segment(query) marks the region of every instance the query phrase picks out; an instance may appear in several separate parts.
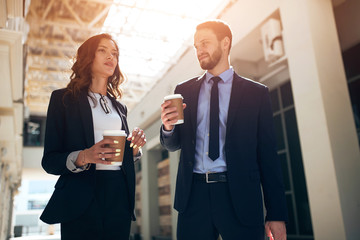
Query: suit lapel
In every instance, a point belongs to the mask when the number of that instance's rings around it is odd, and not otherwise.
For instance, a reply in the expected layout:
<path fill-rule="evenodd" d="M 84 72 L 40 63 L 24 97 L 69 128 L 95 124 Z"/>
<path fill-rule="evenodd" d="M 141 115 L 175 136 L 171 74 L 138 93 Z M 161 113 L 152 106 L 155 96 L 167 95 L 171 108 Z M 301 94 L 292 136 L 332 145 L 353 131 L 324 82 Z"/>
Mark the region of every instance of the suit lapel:
<path fill-rule="evenodd" d="M 122 122 L 122 130 L 124 130 L 128 135 L 129 133 L 129 131 L 126 117 L 122 110 L 121 104 L 113 98 L 109 96 L 109 99 L 110 97 L 112 103 L 120 117 Z"/>
<path fill-rule="evenodd" d="M 80 115 L 83 127 L 86 140 L 86 143 L 87 147 L 91 147 L 95 143 L 94 136 L 93 121 L 91 109 L 90 105 L 88 101 L 87 95 L 85 92 L 81 92 L 80 96 L 79 97 L 79 103 Z"/>
<path fill-rule="evenodd" d="M 241 103 L 241 100 L 244 95 L 243 81 L 241 77 L 234 73 L 233 81 L 230 99 L 228 113 L 227 125 L 226 130 L 227 134 L 230 131 L 232 123 L 233 123 L 238 110 Z"/>
<path fill-rule="evenodd" d="M 190 89 L 190 94 L 189 98 L 190 98 L 187 104 L 189 104 L 190 114 L 192 126 L 193 133 L 196 134 L 197 124 L 197 116 L 198 102 L 201 85 L 205 78 L 205 74 L 204 74 L 198 78 L 194 83 L 194 84 Z"/>

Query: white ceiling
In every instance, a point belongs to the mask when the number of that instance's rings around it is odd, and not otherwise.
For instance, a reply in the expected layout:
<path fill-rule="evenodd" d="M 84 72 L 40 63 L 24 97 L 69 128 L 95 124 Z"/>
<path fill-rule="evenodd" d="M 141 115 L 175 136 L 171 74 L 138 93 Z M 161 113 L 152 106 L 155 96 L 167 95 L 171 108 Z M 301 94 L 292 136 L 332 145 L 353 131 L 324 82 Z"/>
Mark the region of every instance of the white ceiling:
<path fill-rule="evenodd" d="M 180 0 L 176 1 L 162 0 L 116 0 L 112 1 L 106 0 L 32 0 L 26 15 L 26 20 L 30 28 L 26 43 L 27 51 L 27 66 L 25 86 L 25 101 L 32 115 L 45 115 L 50 95 L 53 90 L 66 86 L 69 81 L 71 65 L 77 49 L 81 43 L 91 36 L 103 32 L 107 32 L 113 35 L 118 43 L 120 50 L 120 67 L 129 79 L 123 86 L 124 95 L 122 100 L 131 110 L 163 75 L 176 63 L 178 59 L 188 47 L 192 45 L 192 34 L 197 23 L 208 18 L 216 18 L 230 4 L 237 0 Z"/>

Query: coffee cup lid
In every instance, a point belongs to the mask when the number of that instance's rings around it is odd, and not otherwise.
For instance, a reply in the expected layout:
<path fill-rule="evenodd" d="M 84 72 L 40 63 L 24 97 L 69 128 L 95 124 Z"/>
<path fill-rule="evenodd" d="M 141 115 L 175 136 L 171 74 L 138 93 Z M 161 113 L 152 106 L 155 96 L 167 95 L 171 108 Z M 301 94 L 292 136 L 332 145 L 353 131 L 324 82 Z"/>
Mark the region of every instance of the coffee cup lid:
<path fill-rule="evenodd" d="M 123 130 L 104 130 L 103 132 L 103 136 L 127 136 L 126 132 Z"/>
<path fill-rule="evenodd" d="M 172 94 L 174 95 L 169 95 L 164 97 L 164 101 L 172 99 L 180 98 L 183 99 L 182 95 L 180 94 Z"/>

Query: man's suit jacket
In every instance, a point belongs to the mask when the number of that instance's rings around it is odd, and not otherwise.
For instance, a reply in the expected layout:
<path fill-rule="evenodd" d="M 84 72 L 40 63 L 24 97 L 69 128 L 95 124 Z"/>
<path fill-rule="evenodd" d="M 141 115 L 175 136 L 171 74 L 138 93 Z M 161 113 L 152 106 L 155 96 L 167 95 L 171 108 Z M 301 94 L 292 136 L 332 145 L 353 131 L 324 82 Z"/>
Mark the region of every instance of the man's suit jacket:
<path fill-rule="evenodd" d="M 251 226 L 264 224 L 262 189 L 264 196 L 266 210 L 266 220 L 287 221 L 287 213 L 281 168 L 277 155 L 273 125 L 272 112 L 269 94 L 267 87 L 261 84 L 241 77 L 234 73 L 226 127 L 226 136 L 224 149 L 226 158 L 228 183 L 234 209 L 239 219 L 243 224 Z M 173 137 L 165 137 L 161 130 L 160 139 L 163 146 L 172 152 L 181 148 L 180 162 L 179 162 L 174 206 L 180 213 L 185 211 L 188 203 L 191 190 L 195 155 L 198 102 L 200 87 L 205 78 L 204 74 L 202 77 L 191 79 L 176 86 L 175 93 L 182 95 L 187 106 L 184 110 L 184 124 L 176 125 Z"/>
<path fill-rule="evenodd" d="M 53 92 L 49 104 L 46 125 L 44 152 L 42 163 L 44 170 L 48 173 L 60 176 L 55 186 L 54 192 L 40 218 L 43 221 L 50 224 L 69 221 L 79 217 L 89 206 L 95 195 L 95 176 L 96 166 L 92 163 L 89 170 L 78 173 L 71 172 L 66 166 L 67 157 L 71 152 L 92 147 L 94 144 L 94 133 L 91 107 L 88 101 L 86 92 L 82 92 L 75 100 L 69 93 L 64 98 L 65 89 L 61 89 Z M 135 177 L 133 155 L 130 143 L 126 141 L 123 164 L 121 170 L 125 173 L 129 196 L 130 207 L 129 211 L 134 220 Z M 127 111 L 126 107 L 114 99 L 110 97 L 111 100 L 121 118 L 123 129 L 128 135 L 129 131 L 126 119 Z"/>

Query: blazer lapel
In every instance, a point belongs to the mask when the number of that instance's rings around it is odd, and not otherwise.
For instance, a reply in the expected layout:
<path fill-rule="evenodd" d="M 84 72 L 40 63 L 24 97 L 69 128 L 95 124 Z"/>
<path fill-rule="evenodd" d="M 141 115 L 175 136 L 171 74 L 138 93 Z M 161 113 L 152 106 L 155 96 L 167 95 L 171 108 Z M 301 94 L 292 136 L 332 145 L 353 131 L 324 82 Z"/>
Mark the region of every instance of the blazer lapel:
<path fill-rule="evenodd" d="M 108 96 L 111 100 L 113 106 L 115 106 L 115 108 L 121 119 L 122 123 L 122 130 L 123 130 L 127 133 L 125 134 L 129 134 L 128 124 L 127 123 L 127 119 L 124 112 L 123 111 L 122 112 L 123 108 L 119 102 L 115 99 L 112 97 L 108 95 Z"/>
<path fill-rule="evenodd" d="M 227 125 L 226 130 L 227 134 L 230 131 L 232 123 L 233 123 L 238 110 L 241 103 L 241 100 L 244 95 L 244 91 L 242 78 L 235 73 L 234 74 L 233 81 L 230 99 L 228 113 Z"/>
<path fill-rule="evenodd" d="M 81 92 L 80 96 L 79 97 L 79 102 L 80 116 L 82 121 L 82 125 L 83 125 L 86 142 L 87 147 L 91 147 L 95 143 L 94 136 L 93 121 L 91 109 L 90 105 L 88 101 L 87 95 L 85 92 Z"/>
<path fill-rule="evenodd" d="M 196 80 L 194 83 L 194 85 L 189 89 L 191 89 L 188 103 L 186 103 L 192 106 L 189 106 L 190 111 L 190 118 L 191 120 L 193 133 L 196 134 L 197 124 L 197 117 L 198 101 L 200 89 L 201 85 L 205 78 L 205 73 L 197 79 Z"/>

